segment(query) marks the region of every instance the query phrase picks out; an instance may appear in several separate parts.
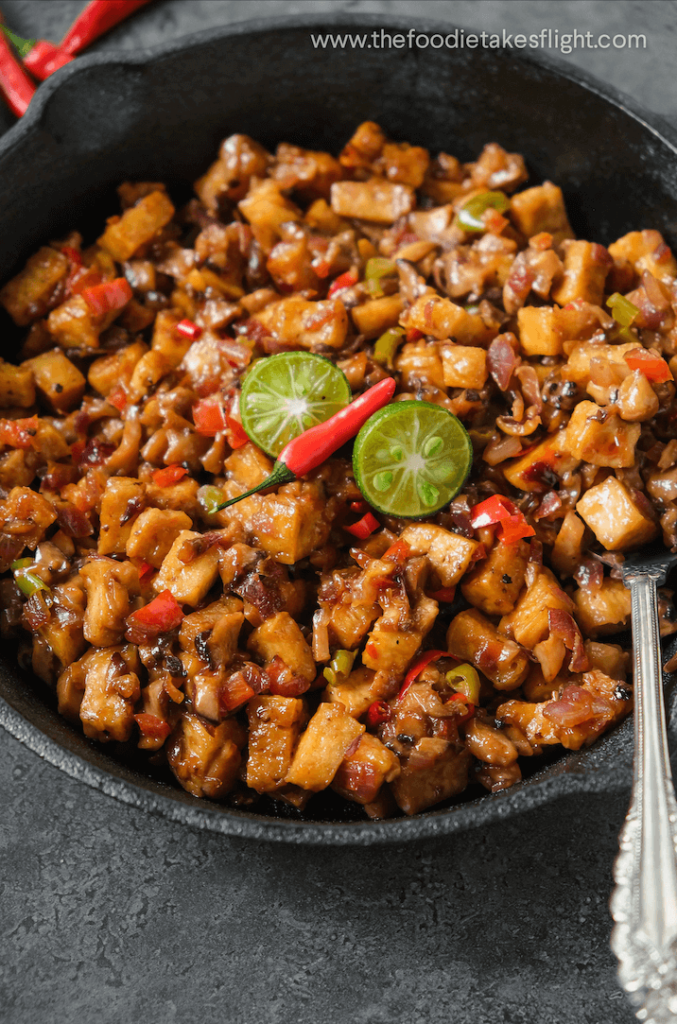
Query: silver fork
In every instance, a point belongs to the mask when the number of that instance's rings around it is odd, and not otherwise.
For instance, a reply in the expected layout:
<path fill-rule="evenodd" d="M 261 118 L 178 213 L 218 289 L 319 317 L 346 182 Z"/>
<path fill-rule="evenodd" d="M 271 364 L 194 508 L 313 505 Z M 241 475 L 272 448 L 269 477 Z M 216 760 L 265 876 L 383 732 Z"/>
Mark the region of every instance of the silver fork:
<path fill-rule="evenodd" d="M 669 759 L 663 696 L 657 589 L 677 562 L 677 556 L 662 550 L 656 553 L 627 558 L 623 566 L 623 583 L 631 590 L 635 704 L 634 721 L 635 746 L 632 796 L 629 810 L 620 837 L 620 850 L 614 866 L 615 887 L 610 904 L 614 923 L 610 944 L 619 961 L 618 979 L 637 1008 L 636 1017 L 647 1024 L 673 1024 L 677 1019 L 677 807 Z"/>

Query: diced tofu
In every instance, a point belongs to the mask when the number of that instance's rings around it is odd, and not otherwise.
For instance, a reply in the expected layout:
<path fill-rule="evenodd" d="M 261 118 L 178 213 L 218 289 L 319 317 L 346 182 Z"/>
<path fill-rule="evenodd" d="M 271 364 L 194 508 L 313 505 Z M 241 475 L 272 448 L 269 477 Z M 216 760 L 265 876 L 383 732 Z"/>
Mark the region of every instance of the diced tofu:
<path fill-rule="evenodd" d="M 438 605 L 436 601 L 423 596 L 418 601 L 412 612 L 410 623 L 402 623 L 399 607 L 393 603 L 381 617 L 370 634 L 362 658 L 363 665 L 378 672 L 381 678 L 390 682 L 398 680 L 403 676 L 411 660 L 421 644 L 424 637 L 432 627 L 438 614 Z"/>
<path fill-rule="evenodd" d="M 430 345 L 422 339 L 416 342 L 407 343 L 401 348 L 395 360 L 395 368 L 401 376 L 401 386 L 403 391 L 414 390 L 418 381 L 423 381 L 441 389 L 445 386 L 442 362 L 436 347 Z"/>
<path fill-rule="evenodd" d="M 541 355 L 554 356 L 561 354 L 563 350 L 563 340 L 562 333 L 558 319 L 558 310 L 549 306 L 538 307 L 526 306 L 518 310 L 518 330 L 521 348 L 527 356 Z"/>
<path fill-rule="evenodd" d="M 78 575 L 52 587 L 52 614 L 49 620 L 40 627 L 38 633 L 46 642 L 59 664 L 59 671 L 77 660 L 84 652 L 86 645 L 83 632 L 85 597 L 84 583 Z"/>
<path fill-rule="evenodd" d="M 241 761 L 240 748 L 244 743 L 243 729 L 233 718 L 227 719 L 217 726 L 205 723 L 195 715 L 183 714 L 166 745 L 168 762 L 172 771 L 182 787 L 194 796 L 216 799 L 226 795 L 233 787 L 236 781 Z"/>
<path fill-rule="evenodd" d="M 136 402 L 149 392 L 171 368 L 165 357 L 158 350 L 148 351 L 139 359 L 134 368 L 129 385 L 130 400 Z"/>
<path fill-rule="evenodd" d="M 236 504 L 226 511 L 228 519 L 241 522 L 252 543 L 270 554 L 283 564 L 294 564 L 325 544 L 328 538 L 331 524 L 326 517 L 326 501 L 315 484 L 292 483 L 279 488 L 278 493 L 264 496 L 255 495 Z"/>
<path fill-rule="evenodd" d="M 55 308 L 49 315 L 47 322 L 47 327 L 54 340 L 63 348 L 99 348 L 99 336 L 102 330 L 110 324 L 114 315 L 109 313 L 105 317 L 94 315 L 84 298 L 80 295 L 76 295 Z"/>
<path fill-rule="evenodd" d="M 639 370 L 635 370 L 624 379 L 618 390 L 617 405 L 620 416 L 627 422 L 645 422 L 652 419 L 659 411 L 660 405 L 658 397 L 647 377 Z"/>
<path fill-rule="evenodd" d="M 585 649 L 591 669 L 599 669 L 608 676 L 619 681 L 625 681 L 627 676 L 627 661 L 630 655 L 626 653 L 620 645 L 599 643 L 588 639 L 585 643 Z"/>
<path fill-rule="evenodd" d="M 152 240 L 156 233 L 170 222 L 174 215 L 174 206 L 164 191 L 157 190 L 143 197 L 132 207 L 124 211 L 120 218 L 111 218 L 104 233 L 98 240 L 98 244 L 115 259 L 121 262 L 130 259 L 139 248 Z"/>
<path fill-rule="evenodd" d="M 25 326 L 44 316 L 47 310 L 56 285 L 65 277 L 68 269 L 68 260 L 61 252 L 46 245 L 29 258 L 23 270 L 6 284 L 0 292 L 0 302 L 18 326 Z"/>
<path fill-rule="evenodd" d="M 588 343 L 577 345 L 570 354 L 567 362 L 562 369 L 562 378 L 574 381 L 582 386 L 588 385 L 590 381 L 592 359 L 603 360 L 617 368 L 621 373 L 621 378 L 629 372 L 624 356 L 630 351 L 635 350 L 639 347 L 639 343 L 630 342 L 619 345 L 612 345 Z"/>
<path fill-rule="evenodd" d="M 603 409 L 592 402 L 584 401 L 577 404 L 572 413 L 566 432 L 566 447 L 574 457 L 595 465 L 616 468 L 633 467 L 635 458 L 635 446 L 640 437 L 641 429 L 640 424 L 626 423 L 613 409 Z"/>
<path fill-rule="evenodd" d="M 286 143 L 282 143 L 277 146 L 275 164 L 272 173 L 277 180 L 281 181 L 285 188 L 292 188 L 306 198 L 328 197 L 331 184 L 343 177 L 343 170 L 339 162 L 328 153 L 308 150 Z"/>
<path fill-rule="evenodd" d="M 207 662 L 216 669 L 221 668 L 230 662 L 237 649 L 240 630 L 244 622 L 243 603 L 239 598 L 227 595 L 201 609 L 183 618 L 179 634 L 179 642 L 182 650 Z"/>
<path fill-rule="evenodd" d="M 585 525 L 574 511 L 568 511 L 563 520 L 553 546 L 551 557 L 552 566 L 563 576 L 572 576 L 582 556 L 582 546 L 585 533 Z"/>
<path fill-rule="evenodd" d="M 262 482 L 272 473 L 273 463 L 253 442 L 248 442 L 239 448 L 235 449 L 224 462 L 224 468 L 238 484 L 247 490 Z"/>
<path fill-rule="evenodd" d="M 575 507 L 577 511 L 591 529 L 599 541 L 607 550 L 620 551 L 639 546 L 654 538 L 658 531 L 658 525 L 640 510 L 627 488 L 617 478 L 610 476 L 601 483 L 586 491 Z"/>
<path fill-rule="evenodd" d="M 569 240 L 564 247 L 564 272 L 562 281 L 551 290 L 552 298 L 562 306 L 577 300 L 586 301 L 598 306 L 602 305 L 606 277 L 613 262 L 607 250 L 597 243 Z"/>
<path fill-rule="evenodd" d="M 21 364 L 24 371 L 32 374 L 40 397 L 54 412 L 67 412 L 80 402 L 84 394 L 86 383 L 85 377 L 60 349 L 52 349 Z M 0 382 L 3 370 L 0 366 Z"/>
<path fill-rule="evenodd" d="M 425 737 L 416 744 L 415 750 L 434 761 L 429 767 L 417 768 L 405 762 L 402 766 L 400 775 L 391 783 L 391 788 L 396 801 L 401 810 L 408 815 L 414 815 L 434 804 L 463 792 L 467 785 L 469 768 L 472 756 L 468 750 L 464 749 L 458 752 L 446 743 L 434 737 Z"/>
<path fill-rule="evenodd" d="M 222 197 L 232 201 L 240 199 L 247 193 L 252 177 L 264 178 L 271 160 L 270 156 L 262 146 L 244 134 L 234 134 L 222 141 L 219 151 L 219 158 L 195 184 L 195 191 L 210 213 L 215 214 L 219 213 L 219 204 Z"/>
<path fill-rule="evenodd" d="M 307 300 L 299 296 L 292 296 L 269 304 L 256 315 L 253 322 L 262 324 L 265 331 L 282 344 L 294 348 L 306 348 L 312 351 L 326 347 L 338 349 L 343 345 L 348 329 L 348 315 L 342 302 L 338 298 L 317 302 Z"/>
<path fill-rule="evenodd" d="M 84 620 L 84 637 L 93 645 L 99 647 L 108 647 L 122 641 L 125 628 L 125 621 L 130 612 L 130 594 L 138 593 L 139 582 L 137 569 L 129 562 L 118 562 L 108 557 L 98 557 L 87 562 L 80 570 L 80 574 L 84 580 L 87 594 L 87 603 Z"/>
<path fill-rule="evenodd" d="M 6 408 L 15 407 L 28 408 L 35 403 L 35 383 L 33 373 L 30 366 L 25 364 L 19 367 L 15 366 L 0 359 L 0 408 Z"/>
<path fill-rule="evenodd" d="M 143 511 L 129 523 L 125 550 L 128 557 L 142 559 L 159 570 L 177 538 L 182 532 L 192 530 L 193 522 L 188 515 L 180 510 L 149 508 Z"/>
<path fill-rule="evenodd" d="M 479 314 L 469 312 L 449 299 L 443 298 L 433 294 L 427 294 L 417 299 L 401 318 L 401 322 L 405 327 L 418 329 L 423 333 L 439 340 L 452 339 L 461 345 L 472 344 L 482 344 L 492 338 L 497 332 L 488 328 Z"/>
<path fill-rule="evenodd" d="M 57 516 L 52 503 L 28 487 L 14 486 L 7 497 L 0 502 L 0 533 L 3 537 L 5 550 L 0 552 L 0 572 L 5 572 L 26 546 L 33 551 Z"/>
<path fill-rule="evenodd" d="M 239 204 L 239 209 L 251 226 L 255 239 L 267 255 L 281 237 L 280 228 L 282 224 L 302 220 L 301 210 L 282 194 L 282 184 L 268 178 L 251 187 L 247 195 Z"/>
<path fill-rule="evenodd" d="M 283 785 L 290 769 L 299 734 L 307 716 L 303 700 L 278 696 L 256 696 L 249 701 L 247 709 L 249 723 L 248 752 L 246 771 L 246 781 L 248 786 L 260 793 L 275 791 Z"/>
<path fill-rule="evenodd" d="M 129 384 L 135 367 L 141 358 L 148 350 L 147 346 L 141 341 L 137 341 L 116 352 L 103 356 L 94 361 L 90 366 L 88 374 L 88 381 L 91 386 L 102 395 L 106 396 L 117 387 Z"/>
<path fill-rule="evenodd" d="M 447 644 L 449 652 L 461 662 L 470 662 L 492 681 L 497 689 L 506 690 L 517 688 L 526 676 L 529 665 L 529 655 L 514 642 L 499 634 L 493 624 L 474 608 L 460 613 L 452 620 L 447 633 Z"/>
<path fill-rule="evenodd" d="M 134 706 L 140 695 L 139 679 L 135 672 L 131 672 L 123 654 L 124 647 L 110 648 L 95 651 L 87 661 L 83 695 L 79 711 L 84 733 L 88 738 L 103 742 L 111 741 L 124 742 L 130 738 L 133 724 Z"/>
<path fill-rule="evenodd" d="M 335 182 L 331 187 L 330 200 L 332 210 L 339 216 L 366 220 L 381 224 L 391 224 L 399 218 L 411 212 L 415 205 L 415 194 L 413 189 L 407 185 L 389 182 L 381 178 L 374 178 L 364 182 L 352 181 Z"/>
<path fill-rule="evenodd" d="M 300 787 L 305 790 L 319 791 L 330 785 L 349 748 L 365 731 L 365 727 L 348 714 L 345 708 L 340 703 L 321 703 L 300 739 L 286 782 Z"/>
<path fill-rule="evenodd" d="M 189 530 L 183 530 L 178 536 L 163 561 L 159 572 L 153 581 L 155 592 L 160 593 L 167 589 L 171 591 L 177 602 L 196 607 L 202 602 L 218 577 L 218 551 L 216 547 L 211 547 L 187 563 L 181 561 L 178 554 L 185 542 L 200 537 L 200 534 Z"/>
<path fill-rule="evenodd" d="M 386 782 L 392 782 L 400 773 L 400 764 L 397 755 L 389 749 L 375 736 L 365 733 L 362 737 L 356 750 L 344 758 L 332 782 L 332 788 L 345 798 L 363 805 L 373 802 L 382 786 Z"/>
<path fill-rule="evenodd" d="M 390 689 L 387 679 L 371 670 L 361 666 L 346 677 L 339 677 L 336 682 L 328 684 L 324 693 L 325 699 L 330 702 L 338 702 L 345 706 L 348 713 L 354 717 L 359 718 L 373 702 L 386 696 Z"/>
<path fill-rule="evenodd" d="M 202 509 L 197 498 L 199 487 L 199 482 L 190 476 L 186 476 L 176 484 L 169 486 L 161 486 L 153 482 L 147 483 L 147 502 L 162 509 L 169 509 L 183 511 L 190 516 L 193 521 L 198 521 Z"/>
<path fill-rule="evenodd" d="M 627 624 L 631 610 L 631 594 L 621 581 L 605 577 L 599 589 L 580 589 L 574 592 L 575 615 L 583 633 L 589 637 L 620 632 Z"/>
<path fill-rule="evenodd" d="M 271 662 L 275 656 L 281 658 L 295 676 L 311 682 L 315 679 L 316 669 L 311 650 L 299 626 L 288 612 L 279 612 L 266 620 L 253 631 L 246 645 L 267 664 Z"/>
<path fill-rule="evenodd" d="M 645 269 L 655 277 L 670 283 L 677 275 L 677 261 L 665 243 L 662 235 L 657 230 L 632 231 L 609 246 L 609 254 L 616 260 L 627 260 L 632 264 L 639 277 Z"/>
<path fill-rule="evenodd" d="M 405 528 L 400 537 L 409 547 L 412 556 L 426 556 L 437 574 L 443 587 L 454 586 L 459 582 L 471 564 L 473 557 L 479 546 L 478 542 L 450 532 L 441 527 L 428 524 L 415 524 Z"/>
<path fill-rule="evenodd" d="M 145 485 L 135 478 L 127 477 L 110 477 L 106 483 L 106 487 L 101 502 L 100 527 L 97 553 L 104 555 L 115 554 L 124 554 L 131 530 L 145 503 Z"/>
<path fill-rule="evenodd" d="M 510 633 L 520 645 L 532 650 L 540 640 L 546 639 L 549 633 L 549 620 L 548 611 L 553 610 L 561 610 L 571 613 L 574 609 L 573 603 L 566 593 L 561 589 L 555 576 L 546 568 L 542 568 L 533 582 L 521 595 L 513 612 L 501 621 L 499 629 L 503 632 Z"/>
<path fill-rule="evenodd" d="M 442 352 L 444 383 L 447 387 L 467 388 L 481 390 L 484 386 L 488 375 L 486 351 L 482 348 L 458 345 L 454 345 L 444 348 Z"/>
<path fill-rule="evenodd" d="M 357 332 L 363 334 L 367 339 L 376 338 L 387 329 L 396 325 L 403 308 L 401 296 L 397 293 L 392 295 L 370 300 L 361 305 L 352 308 L 351 313 Z"/>
<path fill-rule="evenodd" d="M 547 180 L 542 184 L 515 194 L 510 200 L 510 216 L 517 228 L 528 238 L 543 232 L 551 234 L 556 244 L 573 235 L 568 219 L 561 189 Z"/>
<path fill-rule="evenodd" d="M 157 313 L 154 325 L 151 345 L 151 349 L 159 353 L 163 358 L 168 366 L 173 369 L 179 366 L 191 345 L 192 341 L 177 332 L 175 328 L 182 318 L 182 314 L 173 310 L 162 310 Z"/>
<path fill-rule="evenodd" d="M 529 553 L 529 546 L 525 541 L 521 540 L 514 544 L 498 543 L 493 546 L 487 558 L 479 562 L 475 568 L 463 578 L 461 587 L 463 595 L 468 602 L 487 615 L 505 615 L 513 610 L 524 582 Z"/>

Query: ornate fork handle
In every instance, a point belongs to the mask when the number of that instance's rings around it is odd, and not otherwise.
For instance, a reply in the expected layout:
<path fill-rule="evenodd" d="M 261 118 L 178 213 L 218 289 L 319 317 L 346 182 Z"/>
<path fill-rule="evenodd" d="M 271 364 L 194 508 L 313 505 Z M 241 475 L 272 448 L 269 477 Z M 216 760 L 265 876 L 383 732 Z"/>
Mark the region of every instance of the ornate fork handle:
<path fill-rule="evenodd" d="M 624 583 L 631 589 L 635 679 L 635 752 L 633 786 L 630 808 L 620 835 L 620 851 L 613 870 L 616 886 L 611 899 L 611 912 L 615 922 L 610 944 L 619 961 L 619 980 L 638 1009 L 637 1017 L 648 1024 L 675 1024 L 677 1014 L 677 809 L 668 752 L 662 685 L 661 655 L 657 598 L 657 584 L 664 582 L 667 565 L 650 565 L 643 568 L 628 568 L 624 573 Z"/>

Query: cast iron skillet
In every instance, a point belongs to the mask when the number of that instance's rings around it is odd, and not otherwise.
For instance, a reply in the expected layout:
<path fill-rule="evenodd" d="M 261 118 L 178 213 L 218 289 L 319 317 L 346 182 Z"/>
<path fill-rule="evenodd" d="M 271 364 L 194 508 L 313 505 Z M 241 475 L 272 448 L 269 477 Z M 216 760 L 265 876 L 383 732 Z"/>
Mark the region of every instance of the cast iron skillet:
<path fill-rule="evenodd" d="M 297 18 L 224 28 L 134 55 L 99 54 L 81 59 L 42 85 L 26 117 L 0 141 L 0 281 L 7 279 L 44 240 L 76 227 L 92 238 L 116 206 L 115 186 L 124 179 L 166 181 L 176 197 L 188 196 L 190 184 L 212 160 L 223 136 L 244 131 L 272 149 L 280 140 L 337 152 L 361 120 L 376 119 L 394 137 L 471 160 L 488 140 L 525 154 L 534 183 L 548 177 L 563 187 L 576 234 L 606 244 L 628 230 L 652 227 L 677 242 L 677 137 L 670 128 L 640 114 L 624 99 L 576 71 L 509 51 L 425 49 L 313 49 L 309 33 L 419 30 L 447 34 L 451 27 L 397 18 L 387 25 L 374 17 L 337 16 L 325 19 Z M 608 791 L 629 786 L 633 729 L 629 721 L 584 751 L 561 756 L 509 790 L 493 795 L 468 794 L 465 802 L 407 819 L 367 823 L 328 795 L 314 797 L 304 818 L 259 803 L 252 812 L 195 800 L 163 776 L 152 776 L 146 762 L 91 743 L 59 716 L 43 683 L 22 675 L 11 652 L 0 663 L 0 723 L 21 742 L 71 776 L 144 811 L 223 834 L 296 843 L 335 844 L 395 842 L 463 830 L 530 809 L 563 794 Z M 16 337 L 3 314 L 1 355 L 11 358 Z M 668 686 L 669 711 L 677 704 L 673 686 Z"/>

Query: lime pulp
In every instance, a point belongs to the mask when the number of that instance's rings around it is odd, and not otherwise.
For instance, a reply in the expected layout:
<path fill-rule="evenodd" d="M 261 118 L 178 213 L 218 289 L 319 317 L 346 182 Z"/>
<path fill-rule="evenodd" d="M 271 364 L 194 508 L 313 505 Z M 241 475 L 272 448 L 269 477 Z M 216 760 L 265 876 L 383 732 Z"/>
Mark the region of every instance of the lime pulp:
<path fill-rule="evenodd" d="M 274 355 L 257 360 L 247 374 L 242 385 L 240 404 L 240 413 L 244 430 L 252 441 L 267 454 L 276 457 L 290 441 L 311 427 L 324 422 L 350 402 L 351 390 L 347 379 L 341 370 L 325 357 L 306 352 L 294 351 Z"/>
<path fill-rule="evenodd" d="M 418 518 L 433 515 L 450 502 L 462 488 L 472 465 L 473 450 L 469 435 L 457 417 L 442 407 L 425 401 L 404 400 L 390 404 L 372 416 L 358 433 L 353 450 L 353 466 L 356 480 L 365 499 L 380 512 L 401 518 Z"/>

